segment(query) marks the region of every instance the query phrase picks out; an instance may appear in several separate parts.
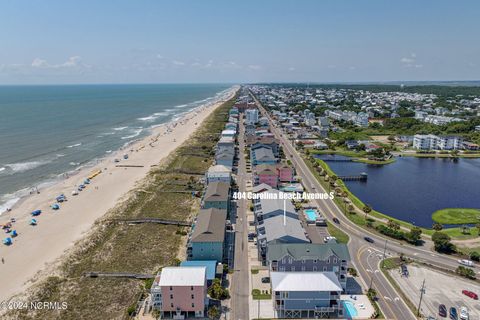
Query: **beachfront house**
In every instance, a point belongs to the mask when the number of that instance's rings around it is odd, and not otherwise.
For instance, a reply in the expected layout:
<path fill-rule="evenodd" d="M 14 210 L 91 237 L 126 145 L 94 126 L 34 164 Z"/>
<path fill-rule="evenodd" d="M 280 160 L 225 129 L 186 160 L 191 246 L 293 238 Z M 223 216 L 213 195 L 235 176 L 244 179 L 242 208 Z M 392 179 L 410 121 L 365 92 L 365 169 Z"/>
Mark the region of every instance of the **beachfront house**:
<path fill-rule="evenodd" d="M 347 245 L 333 242 L 327 243 L 281 243 L 269 245 L 266 260 L 271 271 L 292 272 L 334 272 L 343 290 L 346 290 L 348 261 L 350 261 L 350 257 Z"/>
<path fill-rule="evenodd" d="M 276 167 L 276 169 L 279 181 L 282 182 L 291 182 L 295 181 L 294 178 L 294 171 L 293 167 L 289 166 L 285 164 L 281 164 Z"/>
<path fill-rule="evenodd" d="M 205 267 L 164 267 L 156 277 L 151 288 L 151 295 L 153 308 L 159 310 L 162 318 L 172 318 L 176 319 L 193 318 L 203 318 L 205 315 L 205 310 L 208 303 L 206 269 Z"/>
<path fill-rule="evenodd" d="M 215 156 L 215 161 L 217 165 L 221 165 L 226 167 L 226 168 L 231 170 L 233 167 L 234 160 L 235 156 L 235 148 L 233 147 L 225 147 L 223 148 L 218 150 Z"/>
<path fill-rule="evenodd" d="M 261 198 L 254 200 L 254 211 L 255 221 L 260 225 L 267 219 L 277 216 L 281 216 L 285 215 L 293 218 L 298 219 L 298 215 L 293 205 L 290 200 L 272 199 Z M 279 193 L 279 191 L 274 189 L 269 189 L 271 190 L 265 191 L 271 194 L 274 193 Z"/>
<path fill-rule="evenodd" d="M 215 260 L 219 262 L 223 262 L 223 252 L 225 236 L 227 211 L 224 209 L 209 208 L 200 210 L 193 230 L 190 242 L 190 248 L 189 260 Z"/>
<path fill-rule="evenodd" d="M 203 199 L 202 204 L 202 208 L 206 209 L 213 208 L 227 210 L 228 213 L 229 207 L 229 199 L 230 193 L 229 195 L 230 188 L 229 184 L 222 182 L 215 182 L 209 183 L 206 189 Z"/>
<path fill-rule="evenodd" d="M 272 286 L 272 294 L 276 318 L 343 318 L 343 309 L 340 296 L 342 288 L 334 272 L 271 272 L 270 275 Z"/>
<path fill-rule="evenodd" d="M 223 182 L 229 184 L 231 183 L 231 170 L 225 166 L 223 165 L 214 165 L 209 168 L 206 174 L 206 182 L 207 184 L 213 182 Z"/>
<path fill-rule="evenodd" d="M 223 272 L 223 265 L 215 260 L 188 260 L 186 261 L 182 261 L 180 264 L 181 267 L 205 267 L 206 269 L 206 274 L 207 284 L 208 286 L 212 284 L 212 283 L 215 278 L 219 278 L 222 276 Z"/>

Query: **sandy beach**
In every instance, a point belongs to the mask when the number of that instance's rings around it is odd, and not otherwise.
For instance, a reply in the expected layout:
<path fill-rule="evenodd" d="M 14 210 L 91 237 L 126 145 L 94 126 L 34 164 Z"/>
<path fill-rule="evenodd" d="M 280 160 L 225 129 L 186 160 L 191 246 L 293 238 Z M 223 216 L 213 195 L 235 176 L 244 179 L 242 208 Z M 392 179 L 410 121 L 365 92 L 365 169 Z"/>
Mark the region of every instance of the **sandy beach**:
<path fill-rule="evenodd" d="M 13 244 L 9 246 L 1 244 L 0 249 L 0 257 L 4 259 L 0 266 L 0 300 L 5 300 L 24 291 L 40 273 L 49 272 L 67 250 L 71 249 L 74 244 L 88 233 L 95 221 L 103 216 L 118 203 L 126 199 L 128 192 L 136 186 L 147 174 L 152 166 L 157 165 L 186 140 L 199 127 L 201 123 L 214 109 L 233 96 L 238 88 L 236 87 L 214 104 L 199 107 L 175 121 L 154 128 L 150 135 L 110 155 L 92 167 L 82 169 L 75 175 L 69 177 L 22 200 L 9 212 L 3 213 L 0 217 L 0 224 L 4 224 L 15 218 L 12 229 L 17 231 L 18 236 L 13 239 Z M 102 170 L 79 195 L 73 196 L 72 191 L 77 189 L 89 175 L 98 170 Z M 50 206 L 55 202 L 55 198 L 63 192 L 69 201 L 61 203 L 59 210 L 53 210 Z M 36 218 L 39 224 L 35 226 L 29 225 L 32 210 L 42 209 L 42 214 Z M 129 165 L 142 167 L 117 167 L 117 165 Z M 123 159 L 124 154 L 128 154 L 128 159 Z M 2 239 L 10 235 L 4 233 Z M 118 163 L 113 159 L 121 159 Z"/>

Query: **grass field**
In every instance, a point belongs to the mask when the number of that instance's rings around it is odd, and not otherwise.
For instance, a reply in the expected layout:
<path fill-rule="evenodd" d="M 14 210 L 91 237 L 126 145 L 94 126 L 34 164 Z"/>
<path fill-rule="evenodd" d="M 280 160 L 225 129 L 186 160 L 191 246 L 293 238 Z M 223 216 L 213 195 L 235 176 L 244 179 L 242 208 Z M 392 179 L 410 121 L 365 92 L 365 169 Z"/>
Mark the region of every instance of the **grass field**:
<path fill-rule="evenodd" d="M 111 218 L 151 217 L 180 220 L 189 220 L 199 211 L 200 199 L 192 197 L 190 193 L 171 193 L 172 190 L 200 190 L 202 186 L 198 180 L 213 162 L 212 150 L 227 119 L 227 111 L 235 101 L 232 99 L 216 110 L 206 119 L 190 140 L 183 145 L 159 167 L 150 172 L 138 188 L 130 193 L 128 199 L 113 209 L 103 218 L 96 222 L 91 234 L 75 246 L 75 250 L 67 256 L 67 260 L 61 264 L 54 276 L 48 278 L 33 287 L 27 301 L 63 301 L 68 303 L 68 308 L 64 310 L 21 310 L 11 311 L 8 317 L 14 319 L 127 319 L 127 308 L 135 305 L 139 298 L 147 292 L 146 281 L 123 279 L 93 278 L 82 277 L 83 273 L 91 271 L 144 273 L 155 274 L 164 266 L 178 264 L 178 253 L 183 249 L 184 241 L 181 234 L 185 231 L 175 226 L 148 224 L 130 225 L 114 223 Z"/>
<path fill-rule="evenodd" d="M 456 225 L 465 224 L 474 224 L 480 222 L 480 209 L 458 208 L 448 208 L 442 209 L 437 211 L 432 214 L 432 220 L 438 223 L 443 224 L 452 224 Z"/>
<path fill-rule="evenodd" d="M 327 228 L 330 235 L 336 238 L 339 243 L 348 243 L 349 239 L 349 236 L 344 232 L 331 223 L 330 222 L 326 222 L 328 223 Z"/>

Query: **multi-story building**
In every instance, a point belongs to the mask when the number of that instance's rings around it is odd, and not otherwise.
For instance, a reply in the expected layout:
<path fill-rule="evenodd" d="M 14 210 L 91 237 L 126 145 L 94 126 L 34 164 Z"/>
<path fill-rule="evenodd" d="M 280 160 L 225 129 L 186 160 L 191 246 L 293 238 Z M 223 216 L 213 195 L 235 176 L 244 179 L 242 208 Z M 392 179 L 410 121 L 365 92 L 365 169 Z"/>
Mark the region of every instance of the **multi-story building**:
<path fill-rule="evenodd" d="M 213 182 L 208 184 L 203 199 L 202 204 L 202 208 L 206 209 L 213 208 L 219 209 L 223 209 L 228 211 L 230 207 L 229 202 L 230 202 L 229 197 L 229 193 L 230 188 L 229 184 L 222 182 Z"/>
<path fill-rule="evenodd" d="M 274 307 L 276 314 L 276 318 L 343 318 L 343 307 L 340 298 L 342 288 L 334 272 L 271 272 L 272 293 L 274 302 Z"/>
<path fill-rule="evenodd" d="M 256 185 L 264 183 L 269 185 L 274 188 L 277 188 L 279 180 L 278 177 L 275 165 L 262 164 L 256 166 L 254 172 L 254 181 L 255 185 Z"/>
<path fill-rule="evenodd" d="M 259 114 L 258 109 L 254 108 L 256 109 L 251 109 L 245 110 L 245 123 L 248 124 L 257 124 L 259 120 Z"/>
<path fill-rule="evenodd" d="M 206 269 L 205 267 L 164 267 L 160 273 L 156 277 L 151 288 L 151 292 L 153 308 L 161 311 L 162 318 L 168 318 L 181 319 L 195 317 L 203 318 L 205 314 L 205 310 L 208 303 Z"/>
<path fill-rule="evenodd" d="M 438 149 L 443 150 L 457 150 L 462 148 L 463 146 L 463 140 L 461 137 L 455 136 L 440 136 L 442 137 L 438 137 Z"/>
<path fill-rule="evenodd" d="M 348 264 L 350 257 L 347 245 L 333 242 L 320 244 L 318 243 L 281 243 L 269 245 L 266 260 L 271 271 L 292 272 L 334 272 L 344 291 L 346 289 Z"/>
<path fill-rule="evenodd" d="M 211 209 L 202 209 L 197 216 L 197 218 L 189 244 L 189 260 L 215 260 L 219 262 L 223 261 L 224 242 L 225 238 L 226 220 L 227 214 L 226 210 L 210 208 Z"/>
<path fill-rule="evenodd" d="M 229 184 L 231 183 L 231 170 L 225 166 L 223 165 L 214 165 L 209 168 L 206 174 L 206 180 L 207 184 L 213 182 L 223 182 Z"/>
<path fill-rule="evenodd" d="M 424 150 L 428 150 L 437 149 L 438 145 L 438 137 L 435 135 L 430 134 L 426 135 L 422 135 L 416 134 L 413 139 L 413 148 L 415 149 Z"/>

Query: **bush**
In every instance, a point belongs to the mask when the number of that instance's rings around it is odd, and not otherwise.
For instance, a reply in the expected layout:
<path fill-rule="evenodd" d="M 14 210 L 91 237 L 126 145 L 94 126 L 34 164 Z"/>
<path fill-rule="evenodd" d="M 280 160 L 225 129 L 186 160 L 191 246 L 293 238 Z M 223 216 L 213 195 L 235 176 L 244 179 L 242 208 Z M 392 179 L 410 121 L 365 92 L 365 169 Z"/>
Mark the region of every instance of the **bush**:
<path fill-rule="evenodd" d="M 474 251 L 470 253 L 470 259 L 474 261 L 480 261 L 480 253 L 476 251 Z"/>
<path fill-rule="evenodd" d="M 456 273 L 466 278 L 471 279 L 475 279 L 476 277 L 475 272 L 473 269 L 462 266 L 460 266 L 456 269 Z"/>
<path fill-rule="evenodd" d="M 222 287 L 219 279 L 214 279 L 212 284 L 208 289 L 208 293 L 211 298 L 217 300 L 222 300 L 230 298 L 230 295 L 228 289 Z"/>

